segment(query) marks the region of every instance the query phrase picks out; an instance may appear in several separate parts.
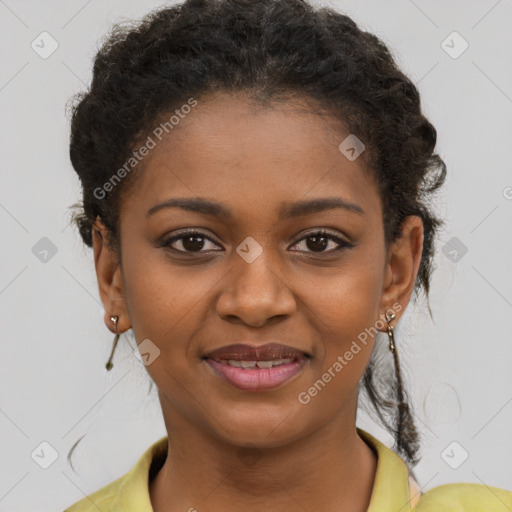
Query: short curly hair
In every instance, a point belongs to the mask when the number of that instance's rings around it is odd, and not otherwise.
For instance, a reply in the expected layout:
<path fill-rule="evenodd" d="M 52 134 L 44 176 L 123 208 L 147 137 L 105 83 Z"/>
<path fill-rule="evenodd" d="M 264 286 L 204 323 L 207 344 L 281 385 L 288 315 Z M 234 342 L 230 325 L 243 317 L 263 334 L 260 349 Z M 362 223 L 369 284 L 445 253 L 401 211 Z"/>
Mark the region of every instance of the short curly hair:
<path fill-rule="evenodd" d="M 153 10 L 137 22 L 115 24 L 95 56 L 91 88 L 86 92 L 75 95 L 71 111 L 70 160 L 82 183 L 83 202 L 74 206 L 73 220 L 85 244 L 92 248 L 92 226 L 98 216 L 108 229 L 109 239 L 120 254 L 119 227 L 119 208 L 123 195 L 136 181 L 137 173 L 132 173 L 103 198 L 94 193 L 122 166 L 159 120 L 192 96 L 196 98 L 215 92 L 244 92 L 260 102 L 297 97 L 309 99 L 339 120 L 366 145 L 365 162 L 378 187 L 383 206 L 383 220 L 386 248 L 401 234 L 402 221 L 409 215 L 421 216 L 424 229 L 423 252 L 414 291 L 414 300 L 421 289 L 428 299 L 436 230 L 443 222 L 431 211 L 432 195 L 445 181 L 446 165 L 434 149 L 438 133 L 422 112 L 418 89 L 398 67 L 387 46 L 376 36 L 360 29 L 352 19 L 327 7 L 315 8 L 304 0 L 187 0 L 183 3 Z M 400 374 L 384 391 L 374 374 L 379 370 L 371 360 L 362 382 L 383 424 L 394 436 L 398 452 L 411 464 L 417 463 L 418 437 L 402 386 Z M 390 389 L 402 393 L 398 404 L 385 398 Z"/>

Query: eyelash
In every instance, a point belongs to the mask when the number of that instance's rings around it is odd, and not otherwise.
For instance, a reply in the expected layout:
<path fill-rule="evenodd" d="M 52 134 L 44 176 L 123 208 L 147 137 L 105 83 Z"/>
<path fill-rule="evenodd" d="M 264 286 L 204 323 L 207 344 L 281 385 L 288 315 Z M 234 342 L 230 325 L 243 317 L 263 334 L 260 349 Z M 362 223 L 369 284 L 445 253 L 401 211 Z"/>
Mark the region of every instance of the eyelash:
<path fill-rule="evenodd" d="M 328 251 L 322 251 L 318 252 L 312 251 L 304 251 L 315 254 L 330 254 L 353 247 L 353 245 L 333 234 L 321 229 L 307 233 L 292 245 L 294 246 L 306 239 L 314 236 L 319 237 L 324 237 L 339 244 L 338 248 Z M 169 246 L 174 242 L 185 238 L 198 237 L 206 239 L 216 244 L 214 240 L 201 231 L 193 230 L 189 230 L 174 236 L 169 239 L 162 242 L 161 246 L 173 251 L 186 254 L 197 254 L 210 252 L 208 251 L 185 251 L 176 249 Z"/>

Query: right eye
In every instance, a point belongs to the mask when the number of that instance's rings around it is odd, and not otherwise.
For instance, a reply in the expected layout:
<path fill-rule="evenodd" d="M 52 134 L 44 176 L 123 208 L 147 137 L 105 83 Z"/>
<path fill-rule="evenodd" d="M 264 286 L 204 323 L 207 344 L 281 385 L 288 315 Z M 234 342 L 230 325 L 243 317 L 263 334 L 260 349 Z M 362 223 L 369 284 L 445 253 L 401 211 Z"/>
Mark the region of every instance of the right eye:
<path fill-rule="evenodd" d="M 201 231 L 193 230 L 187 230 L 189 231 L 182 232 L 167 239 L 162 242 L 161 246 L 182 253 L 195 253 L 210 252 L 211 250 L 202 251 L 206 241 L 217 246 L 218 246 L 211 238 Z M 181 248 L 173 247 L 173 244 L 183 247 Z"/>

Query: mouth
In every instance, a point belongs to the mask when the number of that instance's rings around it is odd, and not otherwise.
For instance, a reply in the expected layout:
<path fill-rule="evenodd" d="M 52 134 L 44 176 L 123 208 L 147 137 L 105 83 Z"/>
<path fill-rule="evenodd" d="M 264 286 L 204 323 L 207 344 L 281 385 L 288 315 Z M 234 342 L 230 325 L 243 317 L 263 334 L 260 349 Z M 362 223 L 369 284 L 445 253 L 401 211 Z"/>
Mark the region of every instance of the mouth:
<path fill-rule="evenodd" d="M 308 353 L 290 346 L 274 343 L 270 343 L 262 346 L 255 347 L 244 344 L 229 345 L 213 351 L 202 358 L 213 369 L 214 374 L 238 388 L 248 391 L 260 391 L 275 388 L 284 384 L 300 373 L 303 368 L 312 356 Z"/>

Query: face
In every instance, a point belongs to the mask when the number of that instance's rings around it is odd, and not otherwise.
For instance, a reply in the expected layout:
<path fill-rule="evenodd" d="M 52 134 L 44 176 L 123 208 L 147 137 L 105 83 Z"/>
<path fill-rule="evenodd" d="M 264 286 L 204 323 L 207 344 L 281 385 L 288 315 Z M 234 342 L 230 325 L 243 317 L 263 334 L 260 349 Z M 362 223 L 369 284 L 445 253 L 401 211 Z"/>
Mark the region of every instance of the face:
<path fill-rule="evenodd" d="M 107 324 L 111 330 L 110 314 L 120 315 L 118 330 L 132 328 L 138 344 L 144 342 L 148 352 L 146 368 L 158 388 L 166 424 L 192 425 L 212 437 L 236 444 L 250 443 L 264 447 L 278 446 L 301 438 L 329 424 L 354 428 L 358 385 L 368 364 L 377 331 L 387 328 L 382 315 L 391 308 L 398 317 L 410 298 L 421 255 L 422 229 L 420 218 L 408 217 L 402 239 L 385 251 L 381 199 L 361 157 L 350 161 L 337 147 L 350 133 L 338 130 L 328 119 L 303 110 L 297 102 L 257 108 L 242 96 L 215 95 L 201 100 L 174 130 L 165 135 L 147 155 L 136 185 L 122 201 L 120 220 L 122 262 L 104 245 L 99 222 L 94 237 L 95 261 Z M 297 350 L 301 357 L 272 370 L 233 368 L 220 372 L 207 354 L 226 345 L 244 344 L 256 347 L 275 342 Z M 266 372 L 266 377 L 246 377 L 240 372 Z M 189 201 L 198 198 L 213 204 L 205 206 Z M 176 199 L 184 200 L 180 206 L 163 204 Z M 240 386 L 240 379 L 254 383 Z"/>

